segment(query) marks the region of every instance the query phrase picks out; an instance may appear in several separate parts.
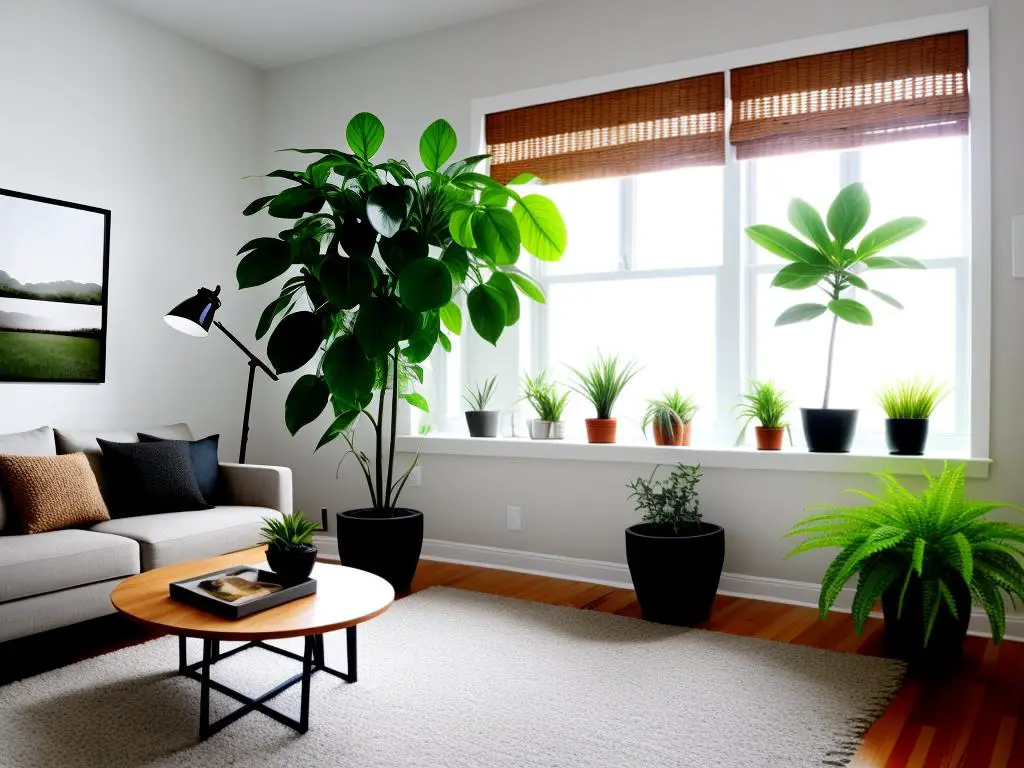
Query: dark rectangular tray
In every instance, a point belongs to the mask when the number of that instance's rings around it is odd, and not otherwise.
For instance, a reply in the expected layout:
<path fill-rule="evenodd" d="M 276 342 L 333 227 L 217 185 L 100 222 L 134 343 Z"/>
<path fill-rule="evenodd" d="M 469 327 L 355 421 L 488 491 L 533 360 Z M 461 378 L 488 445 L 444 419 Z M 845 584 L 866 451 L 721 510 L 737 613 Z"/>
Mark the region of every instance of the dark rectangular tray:
<path fill-rule="evenodd" d="M 279 591 L 272 594 L 245 601 L 240 604 L 222 600 L 198 588 L 198 582 L 217 577 L 235 575 L 242 572 L 256 570 L 258 580 L 278 584 L 282 583 L 278 574 L 252 566 L 241 565 L 185 579 L 170 583 L 170 598 L 226 619 L 237 620 L 283 604 L 316 593 L 317 585 L 316 579 L 310 578 L 296 584 L 285 586 Z"/>

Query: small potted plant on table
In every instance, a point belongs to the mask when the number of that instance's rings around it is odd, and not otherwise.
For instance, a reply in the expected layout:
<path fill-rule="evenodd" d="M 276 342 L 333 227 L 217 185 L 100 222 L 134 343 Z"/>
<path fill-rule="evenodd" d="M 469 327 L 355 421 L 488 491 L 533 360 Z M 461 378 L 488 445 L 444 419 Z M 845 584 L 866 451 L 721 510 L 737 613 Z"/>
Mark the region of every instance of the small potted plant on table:
<path fill-rule="evenodd" d="M 646 619 L 666 624 L 691 625 L 705 621 L 709 617 L 719 584 L 724 563 L 725 533 L 721 526 L 703 521 L 699 508 L 697 486 L 702 476 L 701 467 L 678 464 L 666 479 L 655 479 L 657 466 L 648 478 L 641 477 L 627 483 L 638 512 L 642 512 L 642 522 L 626 529 L 627 560 L 637 598 Z"/>
<path fill-rule="evenodd" d="M 654 444 L 662 446 L 689 446 L 691 441 L 691 429 L 692 421 L 698 409 L 695 400 L 692 396 L 684 396 L 677 389 L 664 394 L 662 398 L 649 401 L 641 426 L 645 434 L 649 426 L 653 428 Z"/>
<path fill-rule="evenodd" d="M 593 404 L 596 411 L 596 418 L 586 419 L 587 434 L 589 443 L 603 444 L 616 443 L 617 421 L 612 415 L 614 405 L 627 384 L 640 370 L 635 360 L 622 364 L 618 355 L 606 356 L 599 353 L 595 362 L 591 363 L 585 371 L 570 368 L 577 380 L 577 385 L 572 388 Z"/>
<path fill-rule="evenodd" d="M 500 411 L 486 410 L 496 390 L 496 377 L 491 377 L 484 382 L 483 386 L 475 386 L 467 385 L 464 399 L 471 408 L 464 413 L 471 438 L 493 438 L 497 436 L 500 422 Z"/>
<path fill-rule="evenodd" d="M 315 563 L 318 552 L 317 548 L 313 543 L 313 534 L 318 530 L 317 526 L 306 518 L 303 512 L 297 510 L 280 518 L 264 518 L 261 536 L 267 545 L 266 558 L 270 569 L 281 577 L 282 581 L 289 583 L 298 583 L 309 577 Z"/>
<path fill-rule="evenodd" d="M 748 392 L 742 396 L 742 402 L 737 405 L 741 418 L 746 418 L 737 440 L 737 445 L 743 444 L 748 427 L 755 419 L 760 423 L 755 429 L 757 450 L 781 450 L 783 443 L 783 434 L 791 431 L 789 425 L 784 419 L 791 404 L 785 397 L 785 393 L 770 381 L 760 382 L 752 381 Z M 792 444 L 792 437 L 790 432 L 790 443 Z"/>
<path fill-rule="evenodd" d="M 560 391 L 556 383 L 548 380 L 546 370 L 534 377 L 524 374 L 522 399 L 526 400 L 535 411 L 538 417 L 527 422 L 531 439 L 564 439 L 565 427 L 562 417 L 568 404 L 569 393 L 565 390 Z"/>
<path fill-rule="evenodd" d="M 928 435 L 929 420 L 936 407 L 948 394 L 944 387 L 931 381 L 914 380 L 900 381 L 883 389 L 877 399 L 886 413 L 886 438 L 889 451 L 891 455 L 923 455 Z"/>

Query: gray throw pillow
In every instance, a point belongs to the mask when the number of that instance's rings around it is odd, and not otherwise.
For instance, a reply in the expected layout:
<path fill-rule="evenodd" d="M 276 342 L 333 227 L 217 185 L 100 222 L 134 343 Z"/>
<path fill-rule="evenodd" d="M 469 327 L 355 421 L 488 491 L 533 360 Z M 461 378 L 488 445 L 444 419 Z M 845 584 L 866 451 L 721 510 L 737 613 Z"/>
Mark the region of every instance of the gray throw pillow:
<path fill-rule="evenodd" d="M 173 512 L 211 509 L 201 492 L 196 479 L 188 446 L 182 442 L 120 443 L 97 439 L 103 454 L 103 470 L 106 482 L 107 499 L 112 517 L 124 517 Z"/>

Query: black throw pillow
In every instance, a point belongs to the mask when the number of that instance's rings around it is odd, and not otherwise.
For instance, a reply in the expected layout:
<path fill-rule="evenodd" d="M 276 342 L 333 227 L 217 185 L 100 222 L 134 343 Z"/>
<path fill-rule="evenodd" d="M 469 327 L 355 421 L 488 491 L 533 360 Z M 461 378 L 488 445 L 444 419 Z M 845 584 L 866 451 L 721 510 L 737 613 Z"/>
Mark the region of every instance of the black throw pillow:
<path fill-rule="evenodd" d="M 212 435 L 203 439 L 192 441 L 171 440 L 142 433 L 138 433 L 138 438 L 142 443 L 165 442 L 180 442 L 188 447 L 195 476 L 202 494 L 209 504 L 216 504 L 218 496 L 220 479 L 219 474 L 219 458 L 218 454 L 219 434 Z"/>
<path fill-rule="evenodd" d="M 102 463 L 110 510 L 113 517 L 124 517 L 183 511 L 210 509 L 199 488 L 194 472 L 188 447 L 184 442 L 122 443 L 96 439 L 104 454 Z"/>

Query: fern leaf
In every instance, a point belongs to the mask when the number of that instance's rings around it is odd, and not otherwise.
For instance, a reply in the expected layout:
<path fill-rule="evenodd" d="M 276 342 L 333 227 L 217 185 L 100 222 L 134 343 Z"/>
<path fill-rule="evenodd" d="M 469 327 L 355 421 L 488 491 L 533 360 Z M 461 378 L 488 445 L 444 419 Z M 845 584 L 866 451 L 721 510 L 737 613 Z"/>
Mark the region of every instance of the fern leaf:
<path fill-rule="evenodd" d="M 901 572 L 899 565 L 894 562 L 881 562 L 875 561 L 873 565 L 867 566 L 861 570 L 851 612 L 857 635 L 862 633 L 866 622 L 877 601 L 884 593 L 898 578 Z"/>
<path fill-rule="evenodd" d="M 939 597 L 939 590 L 934 580 L 929 579 L 922 582 L 923 613 L 925 618 L 924 647 L 927 647 L 942 603 Z"/>
<path fill-rule="evenodd" d="M 923 576 L 923 568 L 927 541 L 921 538 L 916 538 L 914 542 L 911 563 L 912 568 L 919 576 Z"/>

